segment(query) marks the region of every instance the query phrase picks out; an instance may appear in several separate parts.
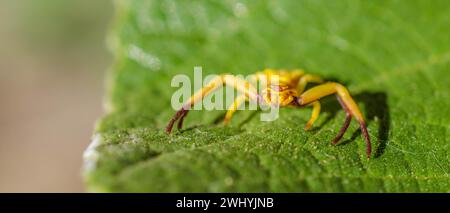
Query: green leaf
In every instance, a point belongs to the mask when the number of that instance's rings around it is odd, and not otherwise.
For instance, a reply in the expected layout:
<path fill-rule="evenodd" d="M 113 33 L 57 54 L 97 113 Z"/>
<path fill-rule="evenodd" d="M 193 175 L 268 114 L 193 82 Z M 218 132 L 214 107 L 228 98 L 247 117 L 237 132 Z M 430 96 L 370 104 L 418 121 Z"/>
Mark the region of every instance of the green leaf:
<path fill-rule="evenodd" d="M 450 192 L 449 130 L 450 126 L 450 17 L 450 3 L 446 1 L 337 1 L 297 0 L 223 1 L 176 1 L 163 0 L 159 1 L 116 1 L 116 20 L 109 40 L 116 58 L 110 79 L 106 116 L 100 120 L 92 145 L 86 150 L 84 174 L 89 191 L 123 192 Z M 224 115 L 224 111 L 193 111 L 186 119 L 184 131 L 169 135 L 163 131 L 174 112 L 170 104 L 171 95 L 176 89 L 170 83 L 173 76 L 182 72 L 192 77 L 194 66 L 202 66 L 204 74 L 220 73 L 247 74 L 266 68 L 300 68 L 347 85 L 367 119 L 369 133 L 374 143 L 375 157 L 369 160 L 365 156 L 365 145 L 356 121 L 352 123 L 340 146 L 330 144 L 346 117 L 333 95 L 322 100 L 322 112 L 313 130 L 306 132 L 302 129 L 311 114 L 311 109 L 281 108 L 280 118 L 272 122 L 261 122 L 257 111 L 238 111 L 228 128 L 214 123 Z"/>

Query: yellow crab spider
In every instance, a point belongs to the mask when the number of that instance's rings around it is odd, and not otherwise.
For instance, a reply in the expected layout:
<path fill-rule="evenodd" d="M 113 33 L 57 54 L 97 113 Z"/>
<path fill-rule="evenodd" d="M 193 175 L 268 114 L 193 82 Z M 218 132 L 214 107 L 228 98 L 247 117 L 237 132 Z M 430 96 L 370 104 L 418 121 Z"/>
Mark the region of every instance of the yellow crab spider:
<path fill-rule="evenodd" d="M 258 93 L 256 88 L 252 86 L 249 82 L 228 74 L 224 74 L 217 77 L 210 82 L 206 86 L 196 93 L 185 103 L 181 109 L 177 111 L 166 127 L 166 132 L 170 133 L 175 122 L 178 121 L 178 128 L 181 129 L 183 124 L 183 120 L 188 113 L 190 108 L 209 94 L 215 90 L 223 86 L 233 87 L 243 94 L 237 97 L 232 105 L 229 107 L 224 119 L 226 125 L 240 105 L 246 101 L 251 100 L 255 101 L 259 104 L 277 104 L 281 107 L 291 106 L 296 107 L 312 106 L 312 114 L 304 129 L 308 130 L 318 118 L 321 106 L 318 99 L 335 93 L 340 104 L 346 113 L 346 118 L 344 123 L 336 137 L 332 140 L 332 144 L 336 144 L 342 137 L 346 131 L 353 117 L 358 121 L 364 138 L 366 142 L 366 154 L 369 159 L 371 155 L 371 144 L 365 121 L 359 108 L 345 87 L 339 83 L 331 82 L 324 82 L 319 76 L 310 74 L 305 74 L 303 70 L 296 70 L 290 71 L 266 69 L 250 76 L 257 81 L 265 80 L 268 84 Z M 316 83 L 320 85 L 304 91 L 308 83 Z M 270 79 L 276 77 L 278 81 L 277 85 L 271 84 Z M 278 98 L 271 98 L 271 93 L 277 93 Z"/>

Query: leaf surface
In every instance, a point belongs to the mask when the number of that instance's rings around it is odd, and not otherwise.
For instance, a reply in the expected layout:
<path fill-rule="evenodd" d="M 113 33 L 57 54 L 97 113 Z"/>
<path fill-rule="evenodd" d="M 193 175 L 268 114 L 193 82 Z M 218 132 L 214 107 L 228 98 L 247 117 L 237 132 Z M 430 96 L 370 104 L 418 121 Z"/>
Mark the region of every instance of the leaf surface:
<path fill-rule="evenodd" d="M 450 80 L 450 6 L 448 1 L 354 1 L 287 1 L 233 1 L 176 1 L 163 0 L 159 1 L 116 1 L 116 20 L 109 40 L 116 58 L 111 72 L 106 114 L 98 124 L 93 144 L 86 150 L 84 171 L 87 188 L 92 191 L 123 192 L 450 192 L 450 160 L 449 156 Z M 192 78 L 194 66 L 202 66 L 204 74 L 232 73 L 246 75 L 265 68 L 300 68 L 346 85 L 366 117 L 376 156 L 369 161 L 365 156 L 365 145 L 357 124 L 353 121 L 340 146 L 333 146 L 329 143 L 337 133 L 345 118 L 345 114 L 333 96 L 322 100 L 322 112 L 312 131 L 304 132 L 303 128 L 311 113 L 311 109 L 280 109 L 280 118 L 272 122 L 261 122 L 256 111 L 238 111 L 229 126 L 225 127 L 214 123 L 223 117 L 225 111 L 193 111 L 185 121 L 186 130 L 169 136 L 163 131 L 174 112 L 170 103 L 172 94 L 177 88 L 171 87 L 171 78 L 177 74 L 186 74 Z"/>

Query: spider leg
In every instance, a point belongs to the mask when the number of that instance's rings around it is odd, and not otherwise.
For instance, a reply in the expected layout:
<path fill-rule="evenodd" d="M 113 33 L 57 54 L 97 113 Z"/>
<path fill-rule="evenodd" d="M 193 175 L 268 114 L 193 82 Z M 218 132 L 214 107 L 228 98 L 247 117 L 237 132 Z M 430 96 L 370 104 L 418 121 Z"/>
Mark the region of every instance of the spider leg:
<path fill-rule="evenodd" d="M 332 141 L 333 144 L 337 144 L 338 142 L 343 136 L 349 126 L 351 122 L 352 118 L 351 112 L 349 110 L 343 102 L 341 98 L 338 95 L 337 98 L 341 106 L 342 106 L 346 113 L 346 117 L 345 121 L 338 134 Z"/>
<path fill-rule="evenodd" d="M 297 80 L 304 76 L 305 75 L 303 70 L 301 69 L 294 69 L 296 70 L 292 70 L 290 73 L 291 77 L 289 78 L 296 80 Z"/>
<path fill-rule="evenodd" d="M 177 128 L 180 129 L 182 129 L 184 119 L 187 115 L 189 111 L 190 110 L 185 110 L 181 117 L 180 118 L 178 122 Z"/>
<path fill-rule="evenodd" d="M 219 88 L 223 85 L 223 76 L 219 76 L 215 78 L 199 91 L 190 97 L 190 99 L 185 103 L 181 109 L 177 111 L 175 115 L 171 119 L 166 127 L 166 132 L 169 133 L 171 132 L 174 124 L 177 120 L 180 120 L 179 124 L 178 122 L 178 127 L 181 128 L 183 123 L 184 118 L 187 114 L 187 113 L 193 105 L 200 101 L 207 95 Z"/>
<path fill-rule="evenodd" d="M 303 75 L 305 76 L 300 77 L 299 81 L 297 85 L 297 90 L 298 94 L 302 94 L 303 93 L 305 89 L 307 84 L 310 83 L 323 83 L 323 79 L 320 76 L 308 74 Z"/>
<path fill-rule="evenodd" d="M 229 86 L 234 88 L 238 91 L 244 94 L 247 99 L 252 100 L 260 101 L 260 97 L 258 93 L 256 88 L 251 85 L 251 83 L 243 79 L 236 77 L 232 75 L 224 75 L 223 77 L 224 81 L 223 82 L 225 86 Z"/>
<path fill-rule="evenodd" d="M 308 83 L 323 83 L 323 79 L 319 76 L 310 74 L 303 74 L 305 75 L 301 75 L 298 79 L 297 88 L 297 93 L 301 95 L 304 91 Z M 313 109 L 312 114 L 310 119 L 307 123 L 304 128 L 305 130 L 309 130 L 317 119 L 320 113 L 321 107 L 320 103 L 317 101 L 315 101 L 310 104 L 309 105 L 313 107 Z"/>
<path fill-rule="evenodd" d="M 333 94 L 337 94 L 339 100 L 343 107 L 346 112 L 350 114 L 350 118 L 348 115 L 347 117 L 343 127 L 342 127 L 338 136 L 343 135 L 346 131 L 352 117 L 355 117 L 358 122 L 359 122 L 362 133 L 366 142 L 366 153 L 368 158 L 370 158 L 371 152 L 371 144 L 369 135 L 367 131 L 366 124 L 362 115 L 357 105 L 350 95 L 347 89 L 343 85 L 333 82 L 329 82 L 324 84 L 314 87 L 306 91 L 299 97 L 298 101 L 301 106 L 304 106 L 317 100 L 325 96 Z M 333 140 L 333 143 L 337 143 L 337 140 Z M 341 139 L 336 137 L 335 139 Z"/>
<path fill-rule="evenodd" d="M 224 123 L 225 125 L 228 124 L 231 118 L 236 111 L 242 103 L 244 103 L 246 99 L 245 95 L 240 95 L 242 96 L 237 97 L 232 105 L 229 107 L 224 119 Z"/>
<path fill-rule="evenodd" d="M 184 107 L 181 108 L 181 109 L 176 112 L 176 113 L 171 119 L 166 127 L 166 132 L 169 133 L 172 131 L 173 126 L 176 121 L 183 117 L 183 113 L 184 114 L 189 110 Z M 181 125 L 179 124 L 178 123 L 178 127 L 180 127 L 182 126 L 182 122 Z M 182 118 L 181 120 L 183 120 Z"/>
<path fill-rule="evenodd" d="M 320 113 L 321 107 L 319 101 L 315 101 L 309 104 L 309 105 L 313 107 L 312 114 L 310 119 L 307 123 L 304 128 L 305 131 L 310 129 L 315 121 L 316 121 Z"/>
<path fill-rule="evenodd" d="M 188 112 L 191 108 L 193 106 L 200 101 L 206 96 L 210 94 L 217 89 L 223 86 L 230 86 L 243 93 L 246 98 L 259 101 L 260 97 L 255 88 L 248 82 L 244 80 L 231 75 L 221 75 L 215 78 L 199 91 L 192 95 L 190 99 L 185 103 L 181 109 L 177 111 L 175 115 L 171 119 L 166 127 L 166 132 L 170 133 L 176 121 L 179 121 L 178 128 L 181 128 L 183 124 L 183 121 Z"/>

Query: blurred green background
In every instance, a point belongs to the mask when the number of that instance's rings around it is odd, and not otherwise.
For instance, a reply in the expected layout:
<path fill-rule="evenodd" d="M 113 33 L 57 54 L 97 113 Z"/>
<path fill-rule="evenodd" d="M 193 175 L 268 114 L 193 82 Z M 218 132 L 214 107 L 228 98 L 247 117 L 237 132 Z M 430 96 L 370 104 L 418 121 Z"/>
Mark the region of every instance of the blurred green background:
<path fill-rule="evenodd" d="M 106 48 L 105 39 L 113 9 L 111 1 L 105 0 L 35 0 L 0 0 L 0 169 L 0 192 L 84 192 L 80 171 L 82 162 L 81 155 L 90 140 L 95 119 L 101 116 L 104 71 L 109 68 L 111 57 Z"/>

